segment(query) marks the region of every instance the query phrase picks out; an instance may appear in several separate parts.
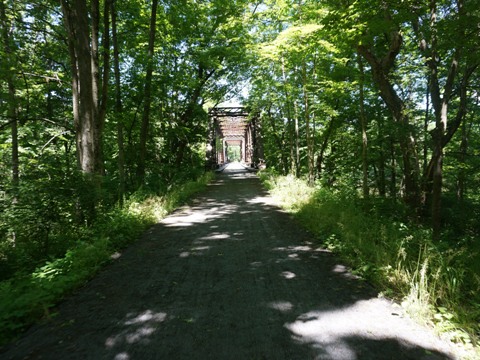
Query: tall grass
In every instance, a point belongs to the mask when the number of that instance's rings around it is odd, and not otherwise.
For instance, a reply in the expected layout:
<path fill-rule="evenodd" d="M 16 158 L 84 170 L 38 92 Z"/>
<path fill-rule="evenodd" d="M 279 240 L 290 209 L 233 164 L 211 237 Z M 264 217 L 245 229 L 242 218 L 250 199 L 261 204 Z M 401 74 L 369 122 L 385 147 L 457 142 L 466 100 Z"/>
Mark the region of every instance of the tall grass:
<path fill-rule="evenodd" d="M 396 299 L 415 318 L 434 325 L 441 332 L 454 341 L 475 345 L 480 334 L 480 274 L 475 271 L 472 265 L 479 256 L 478 247 L 459 246 L 446 240 L 440 243 L 432 243 L 430 230 L 416 223 L 408 222 L 407 211 L 402 204 L 380 199 L 362 200 L 356 193 L 329 190 L 321 188 L 311 189 L 301 180 L 264 173 L 261 178 L 281 205 L 294 214 L 302 224 L 317 236 L 324 245 L 339 255 L 359 275 L 376 285 L 384 295 Z"/>
<path fill-rule="evenodd" d="M 38 267 L 31 273 L 19 273 L 10 279 L 0 282 L 0 346 L 11 340 L 31 324 L 41 318 L 49 317 L 51 308 L 66 295 L 85 283 L 102 267 L 115 257 L 115 253 L 136 240 L 140 234 L 153 224 L 160 220 L 195 193 L 205 188 L 206 184 L 212 179 L 213 173 L 207 173 L 197 180 L 180 185 L 172 189 L 163 196 L 133 195 L 127 200 L 122 208 L 117 207 L 106 213 L 100 214 L 92 226 L 75 233 L 66 230 L 64 236 L 69 237 L 77 236 L 76 245 L 68 250 L 64 256 L 49 261 Z M 65 240 L 71 243 L 71 239 Z"/>
<path fill-rule="evenodd" d="M 274 173 L 267 171 L 263 171 L 258 174 L 264 185 L 270 192 L 276 202 L 289 211 L 295 211 L 304 205 L 309 202 L 314 192 L 314 188 L 306 186 L 306 182 L 291 175 L 285 176 L 278 176 Z"/>

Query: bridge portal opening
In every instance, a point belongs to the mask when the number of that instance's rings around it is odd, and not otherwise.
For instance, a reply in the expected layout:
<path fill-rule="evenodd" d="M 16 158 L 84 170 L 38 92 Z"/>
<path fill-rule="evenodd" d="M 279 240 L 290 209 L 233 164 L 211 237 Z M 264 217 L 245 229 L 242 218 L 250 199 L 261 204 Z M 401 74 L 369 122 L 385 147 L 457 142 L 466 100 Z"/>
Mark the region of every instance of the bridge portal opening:
<path fill-rule="evenodd" d="M 209 137 L 207 147 L 207 160 L 211 168 L 216 168 L 230 162 L 237 161 L 249 167 L 258 167 L 263 165 L 263 149 L 261 139 L 261 129 L 257 116 L 251 114 L 243 107 L 216 107 L 209 111 L 210 126 Z"/>

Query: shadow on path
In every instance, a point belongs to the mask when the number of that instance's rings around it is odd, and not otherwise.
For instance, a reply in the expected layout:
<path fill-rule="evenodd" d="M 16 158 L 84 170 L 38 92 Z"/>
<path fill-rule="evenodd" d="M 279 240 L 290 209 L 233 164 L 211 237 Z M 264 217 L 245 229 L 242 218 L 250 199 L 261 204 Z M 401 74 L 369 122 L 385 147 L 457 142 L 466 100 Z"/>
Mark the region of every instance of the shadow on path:
<path fill-rule="evenodd" d="M 58 315 L 45 324 L 34 326 L 24 336 L 0 355 L 2 359 L 315 359 L 355 360 L 360 359 L 453 359 L 446 345 L 402 316 L 401 310 L 377 296 L 376 292 L 366 284 L 352 276 L 331 254 L 318 246 L 310 235 L 298 228 L 289 216 L 274 206 L 254 174 L 238 170 L 217 175 L 217 180 L 201 195 L 152 228 L 133 246 L 76 294 L 59 306 Z"/>

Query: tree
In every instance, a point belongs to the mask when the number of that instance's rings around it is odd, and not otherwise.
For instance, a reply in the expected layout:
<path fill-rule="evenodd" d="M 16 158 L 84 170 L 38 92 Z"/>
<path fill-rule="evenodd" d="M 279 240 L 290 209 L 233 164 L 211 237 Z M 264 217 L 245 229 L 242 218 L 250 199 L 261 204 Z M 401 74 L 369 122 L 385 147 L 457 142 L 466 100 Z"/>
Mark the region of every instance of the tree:
<path fill-rule="evenodd" d="M 143 185 L 145 176 L 145 166 L 146 148 L 150 118 L 150 113 L 152 98 L 151 92 L 153 68 L 154 67 L 153 60 L 155 42 L 156 26 L 157 14 L 158 0 L 153 0 L 152 3 L 150 25 L 148 45 L 148 49 L 146 73 L 143 104 L 143 111 L 141 124 L 140 139 L 139 158 L 137 172 L 139 185 Z"/>
<path fill-rule="evenodd" d="M 465 27 L 458 24 L 469 24 L 473 13 L 466 10 L 462 0 L 454 2 L 429 1 L 428 5 L 424 3 L 408 3 L 396 4 L 380 1 L 372 8 L 372 4 L 358 4 L 339 10 L 335 19 L 340 19 L 339 26 L 348 29 L 349 40 L 369 64 L 374 82 L 395 123 L 400 126 L 397 134 L 402 156 L 405 196 L 406 202 L 414 209 L 418 209 L 425 204 L 421 199 L 431 199 L 434 238 L 438 240 L 440 235 L 441 223 L 442 166 L 443 150 L 457 130 L 466 111 L 466 90 L 471 76 L 477 66 L 477 62 L 472 59 L 461 60 L 465 53 L 477 46 L 470 41 L 457 41 L 457 39 L 467 39 Z M 427 73 L 429 92 L 435 115 L 435 128 L 432 133 L 434 145 L 431 158 L 421 180 L 420 175 L 419 158 L 417 154 L 417 137 L 412 123 L 415 105 L 405 94 L 409 93 L 402 82 L 402 78 L 394 74 L 399 72 L 399 62 L 407 54 L 417 58 L 416 71 L 422 71 L 420 64 L 423 56 L 428 69 Z M 460 101 L 454 121 L 447 126 L 448 106 L 455 95 Z M 416 42 L 419 48 L 411 46 Z M 463 68 L 463 73 L 458 69 Z"/>
<path fill-rule="evenodd" d="M 114 0 L 110 2 L 110 8 L 112 20 L 112 27 L 113 57 L 113 61 L 115 84 L 115 99 L 114 114 L 116 119 L 117 127 L 118 160 L 117 161 L 118 167 L 119 187 L 118 196 L 120 205 L 122 206 L 126 188 L 125 161 L 125 152 L 123 128 L 123 106 L 122 102 L 121 79 L 120 69 L 119 48 L 117 32 L 117 14 L 115 6 L 115 2 Z"/>
<path fill-rule="evenodd" d="M 383 13 L 384 19 L 387 31 L 384 35 L 387 42 L 379 52 L 375 51 L 374 47 L 374 43 L 367 40 L 358 44 L 357 49 L 369 64 L 371 68 L 373 79 L 379 90 L 382 98 L 385 102 L 392 114 L 393 120 L 401 126 L 400 137 L 399 141 L 402 154 L 404 179 L 405 185 L 405 201 L 414 209 L 420 207 L 420 199 L 419 176 L 418 158 L 413 140 L 414 138 L 410 130 L 410 121 L 405 103 L 398 94 L 392 81 L 391 72 L 393 71 L 396 59 L 401 50 L 403 39 L 400 28 L 394 23 L 388 7 L 384 4 Z"/>
<path fill-rule="evenodd" d="M 440 238 L 442 225 L 441 204 L 443 177 L 443 166 L 444 148 L 450 141 L 462 122 L 467 110 L 467 90 L 471 76 L 479 64 L 478 60 L 468 59 L 464 60 L 463 75 L 458 75 L 461 65 L 461 60 L 469 49 L 467 44 L 461 41 L 439 44 L 440 38 L 450 38 L 448 33 L 438 34 L 439 21 L 449 23 L 448 32 L 458 35 L 460 39 L 466 38 L 466 30 L 464 26 L 469 21 L 463 0 L 458 0 L 455 4 L 456 9 L 451 9 L 453 13 L 446 16 L 442 19 L 440 14 L 445 13 L 445 9 L 439 8 L 438 1 L 430 1 L 429 6 L 430 13 L 429 28 L 420 30 L 420 48 L 426 55 L 426 63 L 429 69 L 429 90 L 435 115 L 435 128 L 432 134 L 434 145 L 432 157 L 426 169 L 425 176 L 426 191 L 431 194 L 432 218 L 433 237 L 437 242 Z M 454 121 L 448 124 L 449 104 L 457 91 L 460 102 Z M 445 66 L 446 72 L 442 80 L 440 76 L 441 56 L 450 61 L 450 66 Z M 442 47 L 448 49 L 451 55 L 440 54 Z M 428 31 L 430 35 L 428 40 L 423 36 Z M 440 85 L 441 81 L 445 83 L 442 90 Z"/>
<path fill-rule="evenodd" d="M 76 135 L 77 160 L 79 169 L 87 174 L 103 174 L 102 148 L 101 144 L 105 113 L 104 106 L 107 96 L 108 61 L 108 55 L 105 59 L 103 91 L 100 87 L 99 52 L 99 0 L 91 1 L 91 11 L 88 11 L 86 0 L 61 0 L 65 26 L 67 33 L 72 79 L 73 113 Z M 107 25 L 109 8 L 108 1 L 105 1 L 105 7 L 104 11 Z M 108 28 L 104 30 L 104 46 L 108 46 Z"/>

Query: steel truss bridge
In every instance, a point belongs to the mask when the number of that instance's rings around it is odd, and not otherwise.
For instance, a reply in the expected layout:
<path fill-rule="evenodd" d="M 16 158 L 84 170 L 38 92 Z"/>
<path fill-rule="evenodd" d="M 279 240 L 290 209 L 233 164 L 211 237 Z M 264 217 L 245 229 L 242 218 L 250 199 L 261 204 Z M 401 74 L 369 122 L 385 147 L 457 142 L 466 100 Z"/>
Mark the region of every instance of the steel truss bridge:
<path fill-rule="evenodd" d="M 209 116 L 210 122 L 209 137 L 207 147 L 207 159 L 211 168 L 216 168 L 235 159 L 229 159 L 229 154 L 234 147 L 239 152 L 239 156 L 238 160 L 245 165 L 251 167 L 259 167 L 263 166 L 263 148 L 261 138 L 261 131 L 258 116 L 251 114 L 243 107 L 216 107 L 209 110 Z"/>

